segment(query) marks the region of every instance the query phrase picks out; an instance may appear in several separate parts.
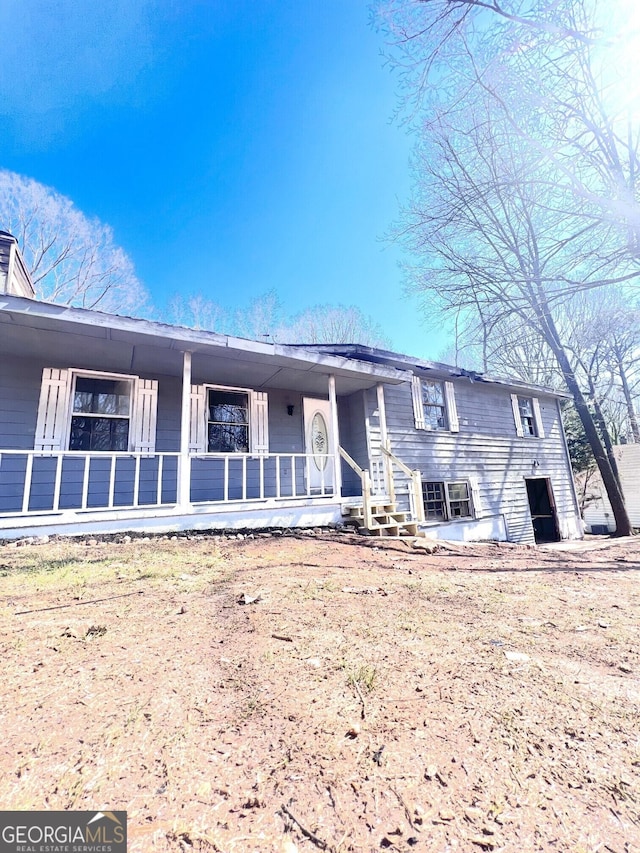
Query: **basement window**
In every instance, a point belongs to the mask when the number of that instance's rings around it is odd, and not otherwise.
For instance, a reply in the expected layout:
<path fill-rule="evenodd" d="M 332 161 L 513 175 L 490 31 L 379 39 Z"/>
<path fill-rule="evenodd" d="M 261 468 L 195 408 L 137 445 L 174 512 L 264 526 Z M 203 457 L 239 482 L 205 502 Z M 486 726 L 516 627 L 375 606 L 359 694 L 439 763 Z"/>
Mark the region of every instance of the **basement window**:
<path fill-rule="evenodd" d="M 441 521 L 474 517 L 470 486 L 467 481 L 445 482 L 423 482 L 423 495 L 426 521 Z"/>

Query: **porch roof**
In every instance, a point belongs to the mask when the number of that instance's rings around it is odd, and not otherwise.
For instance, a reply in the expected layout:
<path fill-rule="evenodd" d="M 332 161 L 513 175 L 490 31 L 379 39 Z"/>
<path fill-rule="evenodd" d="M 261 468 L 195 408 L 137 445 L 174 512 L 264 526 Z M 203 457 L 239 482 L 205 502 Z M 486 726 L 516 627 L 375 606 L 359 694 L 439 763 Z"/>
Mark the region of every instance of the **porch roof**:
<path fill-rule="evenodd" d="M 320 351 L 311 347 L 286 345 L 248 340 L 206 331 L 200 331 L 147 320 L 126 317 L 2 294 L 0 298 L 0 346 L 4 352 L 26 357 L 44 359 L 50 367 L 72 367 L 142 375 L 182 376 L 182 352 L 189 351 L 193 353 L 192 374 L 194 383 L 211 382 L 242 387 L 296 390 L 309 394 L 327 395 L 327 375 L 335 375 L 337 393 L 343 395 L 374 386 L 379 382 L 398 384 L 410 378 L 410 371 L 401 365 L 380 364 L 348 355 Z"/>

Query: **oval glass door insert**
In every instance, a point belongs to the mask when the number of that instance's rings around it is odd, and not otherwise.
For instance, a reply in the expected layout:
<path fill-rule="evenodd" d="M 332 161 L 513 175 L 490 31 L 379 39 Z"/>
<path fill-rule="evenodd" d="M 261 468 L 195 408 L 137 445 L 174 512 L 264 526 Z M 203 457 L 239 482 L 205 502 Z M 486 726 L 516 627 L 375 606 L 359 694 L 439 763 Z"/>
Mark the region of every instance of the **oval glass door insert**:
<path fill-rule="evenodd" d="M 328 430 L 326 420 L 321 412 L 316 412 L 312 419 L 311 428 L 311 443 L 314 454 L 327 454 L 329 445 L 328 436 Z M 326 469 L 328 458 L 325 456 L 318 457 L 314 456 L 314 463 L 319 470 Z"/>

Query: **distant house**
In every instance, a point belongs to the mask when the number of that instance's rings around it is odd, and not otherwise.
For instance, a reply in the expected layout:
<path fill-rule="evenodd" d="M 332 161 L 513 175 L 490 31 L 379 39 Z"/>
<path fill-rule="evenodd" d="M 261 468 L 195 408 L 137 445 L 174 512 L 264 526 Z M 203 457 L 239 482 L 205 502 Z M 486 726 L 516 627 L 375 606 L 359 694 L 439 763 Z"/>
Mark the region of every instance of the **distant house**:
<path fill-rule="evenodd" d="M 452 539 L 495 539 L 526 543 L 581 537 L 581 525 L 556 392 L 356 345 L 278 345 L 36 301 L 11 237 L 0 234 L 0 538 L 62 533 L 313 526 L 347 521 L 377 535 L 427 534 Z"/>
<path fill-rule="evenodd" d="M 617 464 L 624 498 L 631 525 L 640 530 L 640 443 L 614 446 L 614 454 Z M 599 472 L 596 471 L 585 480 L 584 474 L 579 479 L 579 489 L 584 491 L 585 506 L 583 517 L 588 532 L 597 533 L 615 533 L 616 525 L 612 510 Z"/>

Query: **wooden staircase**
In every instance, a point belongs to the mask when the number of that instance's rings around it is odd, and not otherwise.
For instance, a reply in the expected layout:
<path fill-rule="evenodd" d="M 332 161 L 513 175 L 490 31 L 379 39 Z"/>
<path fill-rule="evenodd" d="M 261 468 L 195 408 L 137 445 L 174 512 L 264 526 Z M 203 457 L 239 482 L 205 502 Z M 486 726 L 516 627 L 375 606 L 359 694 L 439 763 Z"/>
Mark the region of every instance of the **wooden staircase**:
<path fill-rule="evenodd" d="M 412 470 L 400 460 L 386 446 L 381 446 L 381 456 L 371 461 L 374 472 L 373 478 L 370 470 L 361 468 L 342 447 L 338 448 L 340 455 L 359 476 L 362 484 L 362 498 L 343 507 L 343 514 L 347 515 L 347 523 L 354 524 L 362 534 L 378 536 L 425 536 L 419 529 L 419 524 L 425 521 L 420 471 Z M 407 487 L 403 495 L 409 508 L 409 512 L 398 510 L 396 499 L 396 488 L 392 471 L 394 464 L 404 477 Z"/>
<path fill-rule="evenodd" d="M 424 535 L 419 531 L 417 522 L 411 519 L 410 514 L 402 511 L 398 511 L 395 503 L 385 503 L 379 504 L 373 503 L 370 507 L 370 517 L 368 523 L 365 517 L 365 510 L 364 505 L 352 506 L 348 508 L 348 519 L 350 523 L 354 523 L 360 533 L 375 536 L 417 536 Z"/>

